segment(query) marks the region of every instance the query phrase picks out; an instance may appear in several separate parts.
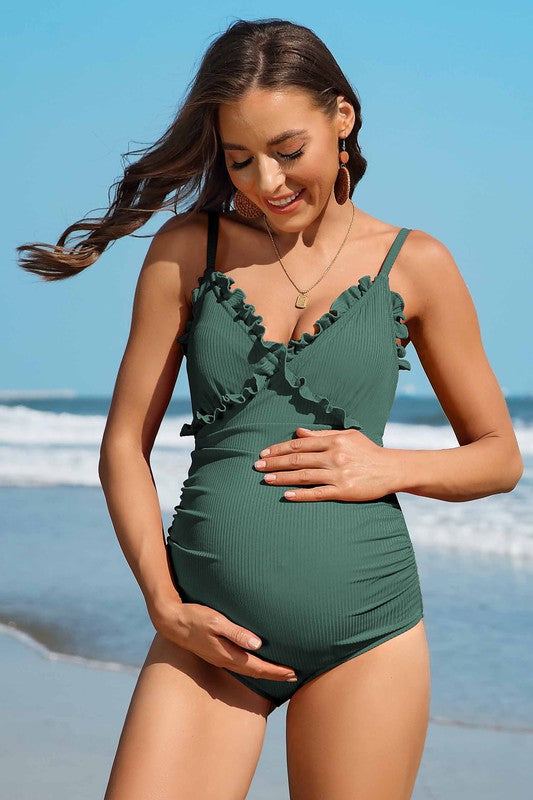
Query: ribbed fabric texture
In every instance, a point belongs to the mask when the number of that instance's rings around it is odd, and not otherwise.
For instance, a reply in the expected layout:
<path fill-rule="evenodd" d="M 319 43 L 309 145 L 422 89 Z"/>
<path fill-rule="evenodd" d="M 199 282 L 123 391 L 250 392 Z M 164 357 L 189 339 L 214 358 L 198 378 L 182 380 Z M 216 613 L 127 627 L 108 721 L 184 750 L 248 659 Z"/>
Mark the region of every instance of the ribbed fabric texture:
<path fill-rule="evenodd" d="M 214 269 L 218 223 L 218 214 L 209 211 L 208 264 L 193 293 L 193 313 L 180 340 L 185 353 L 194 418 L 179 433 L 196 437 L 190 465 L 168 534 L 167 544 L 177 587 L 183 601 L 206 604 L 261 636 L 263 645 L 255 654 L 269 661 L 293 667 L 299 679 L 297 684 L 253 678 L 229 670 L 238 680 L 281 706 L 302 684 L 326 670 L 414 626 L 424 614 L 416 560 L 402 511 L 395 493 L 367 502 L 324 501 L 305 503 L 292 502 L 283 496 L 288 486 L 269 485 L 253 465 L 263 447 L 295 437 L 299 425 L 317 429 L 359 429 L 379 446 L 394 398 L 400 369 L 411 369 L 403 348 L 395 339 L 407 337 L 401 296 L 390 289 L 388 275 L 409 228 L 401 228 L 374 282 L 367 275 L 341 293 L 316 323 L 316 331 L 286 344 L 265 340 L 262 319 L 230 277 Z"/>

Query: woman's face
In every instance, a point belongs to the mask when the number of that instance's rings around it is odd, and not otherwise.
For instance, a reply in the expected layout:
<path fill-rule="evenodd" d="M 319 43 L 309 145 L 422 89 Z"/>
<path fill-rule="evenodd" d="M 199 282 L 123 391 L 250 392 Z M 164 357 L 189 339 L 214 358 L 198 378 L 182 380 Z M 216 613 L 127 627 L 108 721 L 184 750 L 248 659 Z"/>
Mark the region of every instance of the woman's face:
<path fill-rule="evenodd" d="M 221 104 L 218 113 L 218 127 L 229 175 L 234 185 L 262 210 L 276 227 L 289 231 L 302 229 L 323 210 L 333 194 L 333 187 L 339 168 L 338 139 L 346 137 L 352 129 L 354 117 L 352 105 L 339 96 L 339 113 L 333 121 L 312 106 L 305 92 L 297 90 L 252 90 L 237 103 Z M 272 207 L 268 201 L 287 197 L 301 192 L 299 199 L 280 210 Z"/>

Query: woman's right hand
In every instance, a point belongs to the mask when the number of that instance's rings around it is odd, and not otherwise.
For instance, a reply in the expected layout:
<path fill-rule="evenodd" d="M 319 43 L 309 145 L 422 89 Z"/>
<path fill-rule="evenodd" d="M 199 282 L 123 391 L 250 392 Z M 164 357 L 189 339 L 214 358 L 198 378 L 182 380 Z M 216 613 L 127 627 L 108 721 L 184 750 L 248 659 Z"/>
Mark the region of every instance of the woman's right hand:
<path fill-rule="evenodd" d="M 174 601 L 155 611 L 148 610 L 155 628 L 163 636 L 197 655 L 206 661 L 218 667 L 223 667 L 247 676 L 283 681 L 296 676 L 292 667 L 271 663 L 250 653 L 247 650 L 258 649 L 250 643 L 248 639 L 261 639 L 251 631 L 232 622 L 222 613 L 202 604 L 178 602 Z"/>

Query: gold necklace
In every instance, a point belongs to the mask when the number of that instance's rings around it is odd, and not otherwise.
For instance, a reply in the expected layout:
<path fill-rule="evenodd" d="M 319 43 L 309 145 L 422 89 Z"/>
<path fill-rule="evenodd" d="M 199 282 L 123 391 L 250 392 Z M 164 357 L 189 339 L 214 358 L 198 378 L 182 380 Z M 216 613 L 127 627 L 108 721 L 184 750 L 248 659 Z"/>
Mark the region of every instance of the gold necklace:
<path fill-rule="evenodd" d="M 299 288 L 288 273 L 284 265 L 273 237 L 268 222 L 266 215 L 264 214 L 264 220 L 266 224 L 268 233 L 270 237 L 280 263 L 286 275 L 298 291 L 298 294 L 295 303 L 295 307 L 300 308 L 304 308 L 307 304 L 308 300 L 307 293 L 321 281 L 332 266 L 345 243 L 350 232 L 354 218 L 355 208 L 354 204 L 352 202 L 352 216 L 348 230 L 340 247 L 330 264 L 326 268 L 321 276 L 307 289 L 303 290 Z"/>

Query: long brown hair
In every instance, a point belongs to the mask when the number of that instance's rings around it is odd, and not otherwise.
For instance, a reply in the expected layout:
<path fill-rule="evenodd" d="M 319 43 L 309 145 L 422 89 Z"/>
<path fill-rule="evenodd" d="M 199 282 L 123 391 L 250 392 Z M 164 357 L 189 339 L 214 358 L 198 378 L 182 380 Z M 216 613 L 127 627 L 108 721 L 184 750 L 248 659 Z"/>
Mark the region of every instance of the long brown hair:
<path fill-rule="evenodd" d="M 141 158 L 125 167 L 123 177 L 110 186 L 108 197 L 114 188 L 114 198 L 101 218 L 84 218 L 72 224 L 61 234 L 56 245 L 37 243 L 20 245 L 17 250 L 21 267 L 48 280 L 60 280 L 77 274 L 96 261 L 110 243 L 134 232 L 159 210 L 173 210 L 176 215 L 178 202 L 193 196 L 193 201 L 185 210 L 185 216 L 206 208 L 229 211 L 235 188 L 228 174 L 216 124 L 218 104 L 237 101 L 251 89 L 276 89 L 299 88 L 307 91 L 314 106 L 333 119 L 337 111 L 336 95 L 342 95 L 352 104 L 355 114 L 355 124 L 345 143 L 349 153 L 350 197 L 365 172 L 367 164 L 358 144 L 358 134 L 362 123 L 361 108 L 357 95 L 327 47 L 311 29 L 282 19 L 270 18 L 250 21 L 238 19 L 210 44 L 174 121 L 154 144 L 144 149 L 128 151 L 122 158 L 140 154 Z M 66 241 L 75 231 L 85 231 L 74 245 Z"/>

